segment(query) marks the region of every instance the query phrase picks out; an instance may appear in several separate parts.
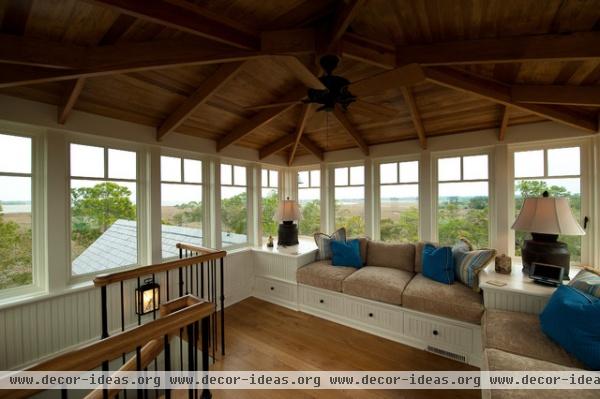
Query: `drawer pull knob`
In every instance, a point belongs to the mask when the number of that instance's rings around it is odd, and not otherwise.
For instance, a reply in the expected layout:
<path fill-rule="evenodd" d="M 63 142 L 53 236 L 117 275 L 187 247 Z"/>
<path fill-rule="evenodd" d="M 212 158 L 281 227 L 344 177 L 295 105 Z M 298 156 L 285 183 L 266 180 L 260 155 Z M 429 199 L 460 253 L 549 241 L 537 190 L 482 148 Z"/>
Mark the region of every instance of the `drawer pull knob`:
<path fill-rule="evenodd" d="M 323 301 L 325 300 L 321 299 L 319 301 L 321 304 L 325 302 Z"/>
<path fill-rule="evenodd" d="M 433 330 L 433 335 L 436 336 L 439 334 L 438 330 Z"/>
<path fill-rule="evenodd" d="M 369 317 L 373 317 L 373 313 L 369 313 Z"/>
<path fill-rule="evenodd" d="M 272 286 L 271 285 L 270 290 L 274 290 L 274 287 Z"/>

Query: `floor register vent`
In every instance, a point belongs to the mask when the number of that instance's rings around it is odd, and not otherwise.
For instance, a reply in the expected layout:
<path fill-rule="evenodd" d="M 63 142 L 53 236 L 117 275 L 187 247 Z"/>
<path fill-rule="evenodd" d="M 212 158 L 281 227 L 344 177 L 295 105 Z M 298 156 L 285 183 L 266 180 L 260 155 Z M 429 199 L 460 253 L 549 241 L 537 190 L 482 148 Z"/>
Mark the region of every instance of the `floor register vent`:
<path fill-rule="evenodd" d="M 427 346 L 427 351 L 446 357 L 451 359 L 465 363 L 466 363 L 466 356 L 459 354 L 447 351 L 447 350 L 442 349 L 431 346 Z"/>

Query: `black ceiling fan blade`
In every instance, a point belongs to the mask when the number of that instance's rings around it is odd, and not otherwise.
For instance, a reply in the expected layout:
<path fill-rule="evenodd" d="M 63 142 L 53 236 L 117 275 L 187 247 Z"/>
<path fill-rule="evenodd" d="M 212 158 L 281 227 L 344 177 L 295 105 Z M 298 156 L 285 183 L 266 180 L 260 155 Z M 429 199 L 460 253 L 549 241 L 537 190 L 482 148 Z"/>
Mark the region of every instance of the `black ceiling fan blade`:
<path fill-rule="evenodd" d="M 270 108 L 280 107 L 298 104 L 301 104 L 305 102 L 304 100 L 299 100 L 301 101 L 296 101 L 282 102 L 267 104 L 260 105 L 247 107 L 244 107 L 244 109 L 249 110 L 260 110 Z"/>

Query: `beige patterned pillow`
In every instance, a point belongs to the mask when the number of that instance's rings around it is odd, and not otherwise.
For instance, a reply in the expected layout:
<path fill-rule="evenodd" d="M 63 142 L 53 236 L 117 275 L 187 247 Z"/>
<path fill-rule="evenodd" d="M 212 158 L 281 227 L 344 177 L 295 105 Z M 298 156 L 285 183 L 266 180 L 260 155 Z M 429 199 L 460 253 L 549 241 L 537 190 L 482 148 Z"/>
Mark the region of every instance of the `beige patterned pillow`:
<path fill-rule="evenodd" d="M 316 257 L 316 261 L 331 259 L 332 255 L 331 246 L 331 241 L 333 240 L 346 242 L 346 231 L 344 227 L 342 227 L 330 235 L 323 233 L 315 233 L 314 236 L 315 242 L 318 248 L 318 251 Z"/>

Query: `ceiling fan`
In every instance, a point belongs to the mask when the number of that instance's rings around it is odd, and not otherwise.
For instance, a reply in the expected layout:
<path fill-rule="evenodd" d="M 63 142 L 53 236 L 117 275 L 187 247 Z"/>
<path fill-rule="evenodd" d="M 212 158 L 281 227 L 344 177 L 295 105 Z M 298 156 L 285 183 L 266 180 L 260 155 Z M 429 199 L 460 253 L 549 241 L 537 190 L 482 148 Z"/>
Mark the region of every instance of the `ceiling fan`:
<path fill-rule="evenodd" d="M 353 84 L 347 79 L 341 76 L 332 74 L 339 62 L 339 58 L 334 55 L 325 55 L 320 58 L 319 62 L 324 72 L 319 80 L 325 88 L 320 89 L 314 88 L 308 88 L 306 98 L 300 101 L 282 102 L 256 106 L 245 108 L 255 110 L 274 107 L 306 103 L 321 105 L 315 111 L 333 112 L 338 104 L 345 112 L 351 104 L 358 101 L 365 104 L 365 102 L 358 99 L 357 96 L 353 95 L 350 90 Z M 374 107 L 375 104 L 366 103 Z"/>

